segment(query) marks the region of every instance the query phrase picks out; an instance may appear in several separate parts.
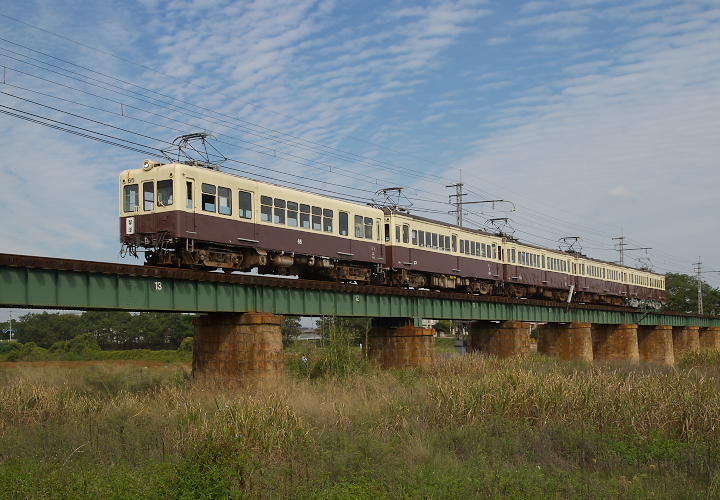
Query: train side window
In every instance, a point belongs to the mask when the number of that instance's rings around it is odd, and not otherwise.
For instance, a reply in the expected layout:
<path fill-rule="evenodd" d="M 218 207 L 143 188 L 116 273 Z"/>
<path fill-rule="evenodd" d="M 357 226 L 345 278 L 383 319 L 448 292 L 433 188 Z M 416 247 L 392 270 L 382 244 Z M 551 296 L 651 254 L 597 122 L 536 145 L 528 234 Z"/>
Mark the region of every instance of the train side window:
<path fill-rule="evenodd" d="M 125 212 L 135 212 L 137 208 L 138 204 L 138 184 L 131 184 L 123 187 L 123 208 Z"/>
<path fill-rule="evenodd" d="M 384 228 L 385 241 L 388 242 L 391 240 L 391 235 L 390 224 L 385 223 Z"/>
<path fill-rule="evenodd" d="M 300 204 L 300 227 L 308 229 L 311 227 L 310 220 L 310 206 L 305 204 Z"/>
<path fill-rule="evenodd" d="M 193 184 L 191 181 L 187 181 L 186 184 L 186 208 L 191 209 L 195 208 L 194 207 L 193 200 Z"/>
<path fill-rule="evenodd" d="M 456 235 L 452 235 L 451 239 L 452 251 L 453 252 L 457 252 L 457 237 Z"/>
<path fill-rule="evenodd" d="M 511 262 L 514 263 L 516 262 L 516 251 L 515 249 L 511 249 L 510 252 Z"/>
<path fill-rule="evenodd" d="M 272 198 L 267 196 L 261 196 L 261 221 L 268 222 L 272 221 Z"/>
<path fill-rule="evenodd" d="M 150 181 L 143 183 L 143 187 L 144 211 L 151 211 L 154 207 L 154 182 Z"/>
<path fill-rule="evenodd" d="M 339 214 L 339 231 L 340 235 L 344 236 L 348 236 L 349 226 L 349 213 L 340 211 Z"/>
<path fill-rule="evenodd" d="M 210 212 L 216 212 L 216 186 L 211 184 L 202 183 L 201 187 L 202 195 L 201 200 L 202 210 Z"/>
<path fill-rule="evenodd" d="M 273 222 L 277 224 L 285 224 L 285 210 L 286 204 L 285 200 L 274 198 L 274 213 Z"/>
<path fill-rule="evenodd" d="M 417 230 L 412 230 L 412 243 L 413 245 L 417 245 L 418 243 L 418 234 Z"/>
<path fill-rule="evenodd" d="M 329 209 L 323 209 L 323 231 L 331 233 L 333 232 L 333 219 L 334 215 L 333 210 Z"/>
<path fill-rule="evenodd" d="M 465 241 L 464 239 L 460 239 L 460 252 L 461 254 L 465 254 Z"/>
<path fill-rule="evenodd" d="M 420 247 L 424 247 L 425 246 L 424 231 L 420 230 L 419 232 L 418 230 L 419 240 L 419 245 Z"/>
<path fill-rule="evenodd" d="M 470 241 L 470 251 L 471 255 L 475 256 L 479 256 L 478 250 L 478 246 L 476 242 L 472 241 Z"/>
<path fill-rule="evenodd" d="M 443 251 L 445 251 L 445 242 L 444 237 L 443 235 L 439 235 L 439 249 Z"/>
<path fill-rule="evenodd" d="M 409 243 L 409 225 L 405 224 L 402 227 L 402 240 L 405 244 Z"/>
<path fill-rule="evenodd" d="M 231 189 L 223 187 L 218 187 L 218 213 L 225 215 L 231 215 L 232 213 Z"/>
<path fill-rule="evenodd" d="M 312 229 L 318 231 L 322 230 L 322 211 L 321 207 L 312 206 Z"/>
<path fill-rule="evenodd" d="M 435 233 L 431 233 L 432 243 L 432 248 L 437 250 L 438 248 L 438 235 Z"/>
<path fill-rule="evenodd" d="M 172 178 L 167 180 L 162 180 L 157 182 L 157 204 L 161 207 L 165 206 L 169 206 L 173 204 L 173 182 Z"/>
<path fill-rule="evenodd" d="M 252 194 L 249 192 L 239 191 L 239 217 L 247 219 L 252 219 Z"/>
<path fill-rule="evenodd" d="M 359 215 L 354 216 L 355 233 L 355 237 L 359 238 L 363 238 L 364 234 L 363 221 L 363 217 Z"/>
<path fill-rule="evenodd" d="M 298 202 L 287 201 L 287 226 L 298 227 Z"/>
<path fill-rule="evenodd" d="M 395 225 L 395 241 L 398 243 L 402 242 L 401 241 L 401 232 L 400 227 L 399 225 Z"/>
<path fill-rule="evenodd" d="M 373 219 L 365 216 L 364 221 L 364 235 L 365 239 L 372 239 L 373 237 Z"/>

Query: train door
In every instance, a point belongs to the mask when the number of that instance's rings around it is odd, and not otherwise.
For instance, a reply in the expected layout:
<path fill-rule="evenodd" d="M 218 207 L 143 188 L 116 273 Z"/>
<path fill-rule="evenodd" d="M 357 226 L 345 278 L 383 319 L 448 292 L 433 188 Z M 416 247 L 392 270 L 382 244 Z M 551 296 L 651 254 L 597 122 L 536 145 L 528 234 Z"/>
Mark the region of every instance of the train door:
<path fill-rule="evenodd" d="M 238 216 L 241 223 L 234 226 L 237 230 L 236 242 L 241 245 L 254 244 L 258 243 L 258 238 L 256 234 L 257 226 L 253 221 L 255 220 L 254 213 L 254 208 L 255 192 L 247 190 L 239 190 L 237 199 L 238 205 Z M 298 223 L 298 206 L 292 202 L 288 202 L 288 211 L 287 211 L 288 225 L 293 219 L 296 227 Z"/>
<path fill-rule="evenodd" d="M 155 180 L 146 180 L 141 183 L 142 193 L 142 209 L 144 214 L 151 215 L 148 217 L 143 217 L 140 231 L 146 233 L 155 233 L 157 230 L 157 223 L 156 219 L 158 215 L 155 211 Z"/>
<path fill-rule="evenodd" d="M 384 239 L 385 237 L 383 233 L 381 233 L 382 229 L 384 228 L 382 219 L 377 217 L 376 222 L 376 227 L 377 233 L 376 242 L 378 243 L 378 247 L 377 254 L 375 258 L 378 260 L 384 260 L 385 256 L 385 243 Z"/>
<path fill-rule="evenodd" d="M 503 281 L 505 281 L 506 277 L 505 275 L 506 271 L 504 249 L 503 245 L 498 245 L 497 255 L 498 259 L 498 263 L 497 264 L 499 269 L 496 274 L 498 275 L 497 277 Z"/>
<path fill-rule="evenodd" d="M 351 226 L 351 217 L 349 213 L 344 211 L 339 211 L 339 233 L 340 237 L 339 248 L 337 251 L 338 256 L 343 259 L 346 259 L 353 256 L 352 249 L 352 240 L 351 238 L 353 230 Z"/>
<path fill-rule="evenodd" d="M 452 271 L 458 274 L 462 274 L 465 270 L 461 269 L 461 259 L 460 254 L 458 251 L 458 245 L 459 239 L 457 233 L 452 233 L 451 238 L 451 249 L 454 255 L 453 262 L 453 267 Z"/>
<path fill-rule="evenodd" d="M 191 213 L 185 212 L 184 219 L 184 226 L 187 237 L 193 239 L 197 233 L 196 218 L 196 204 L 194 186 L 195 184 L 194 179 L 185 177 L 185 186 L 183 186 L 185 201 L 185 208 Z"/>

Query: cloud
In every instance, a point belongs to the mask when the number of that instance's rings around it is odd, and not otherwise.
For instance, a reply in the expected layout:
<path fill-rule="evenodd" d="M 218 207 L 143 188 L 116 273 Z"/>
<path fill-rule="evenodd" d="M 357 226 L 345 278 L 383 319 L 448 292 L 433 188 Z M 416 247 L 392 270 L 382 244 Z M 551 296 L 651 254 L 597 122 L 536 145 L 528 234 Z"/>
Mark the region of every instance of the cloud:
<path fill-rule="evenodd" d="M 615 198 L 629 198 L 632 194 L 630 190 L 624 185 L 617 185 L 608 192 L 608 196 Z"/>

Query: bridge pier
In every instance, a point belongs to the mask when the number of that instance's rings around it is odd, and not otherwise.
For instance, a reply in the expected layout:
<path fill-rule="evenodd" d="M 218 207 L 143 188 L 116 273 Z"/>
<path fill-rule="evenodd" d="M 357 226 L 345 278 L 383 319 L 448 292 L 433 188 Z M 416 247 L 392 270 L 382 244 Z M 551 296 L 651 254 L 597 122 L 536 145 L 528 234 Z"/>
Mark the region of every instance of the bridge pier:
<path fill-rule="evenodd" d="M 194 332 L 192 374 L 196 380 L 212 383 L 229 384 L 249 386 L 275 382 L 285 372 L 281 328 L 282 316 L 265 313 L 248 312 L 244 313 L 212 313 L 194 318 Z"/>
<path fill-rule="evenodd" d="M 434 329 L 413 326 L 413 319 L 403 318 L 373 318 L 368 341 L 368 356 L 384 369 L 399 369 L 432 365 L 435 360 L 435 344 Z"/>
<path fill-rule="evenodd" d="M 669 365 L 673 366 L 675 362 L 673 343 L 673 328 L 669 325 L 652 325 L 648 326 L 639 326 L 637 332 L 638 341 L 639 359 L 644 362 Z"/>
<path fill-rule="evenodd" d="M 544 355 L 558 357 L 565 360 L 570 360 L 593 361 L 593 356 L 591 327 L 591 323 L 548 323 L 538 326 L 538 353 Z"/>
<path fill-rule="evenodd" d="M 639 362 L 639 355 L 637 329 L 637 325 L 633 324 L 592 324 L 593 359 L 598 360 L 602 360 L 625 361 L 633 363 Z"/>
<path fill-rule="evenodd" d="M 710 349 L 720 350 L 720 327 L 701 327 L 699 330 L 699 343 L 701 348 Z"/>
<path fill-rule="evenodd" d="M 490 321 L 473 321 L 470 326 L 470 349 L 503 358 L 520 355 L 526 355 L 529 353 L 530 341 L 530 323 L 515 321 L 503 321 L 498 323 Z"/>
<path fill-rule="evenodd" d="M 685 353 L 698 350 L 700 346 L 699 333 L 699 326 L 675 326 L 672 330 L 674 357 L 676 362 L 680 360 Z"/>

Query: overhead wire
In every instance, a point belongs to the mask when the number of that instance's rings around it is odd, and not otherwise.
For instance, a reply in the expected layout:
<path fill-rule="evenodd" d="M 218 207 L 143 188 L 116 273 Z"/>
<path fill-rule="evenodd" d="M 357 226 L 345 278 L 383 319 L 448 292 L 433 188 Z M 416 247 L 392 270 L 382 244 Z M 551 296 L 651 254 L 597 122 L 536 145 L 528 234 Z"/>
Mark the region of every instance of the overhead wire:
<path fill-rule="evenodd" d="M 180 123 L 189 124 L 168 116 L 155 113 L 144 108 L 137 107 L 131 104 L 95 94 L 79 88 L 70 86 L 23 71 L 13 67 L 7 67 L 23 75 L 38 79 L 47 83 L 58 85 L 68 89 L 86 94 L 98 98 L 108 100 L 128 109 L 133 109 L 166 119 Z M 298 161 L 291 158 L 283 158 L 284 155 L 304 160 L 311 161 L 310 159 L 282 151 L 279 156 L 277 150 L 235 137 L 229 136 L 226 134 L 217 134 L 219 135 L 226 136 L 239 141 L 256 145 L 267 149 L 269 151 L 263 151 L 253 150 L 253 152 L 274 157 L 279 157 L 288 161 L 304 166 L 319 169 L 316 164 Z M 130 119 L 138 119 L 124 114 L 117 115 L 117 113 L 81 103 L 61 98 L 47 94 L 41 93 L 42 94 L 54 98 L 62 99 L 75 104 L 110 113 Z M 345 169 L 339 168 L 334 165 L 329 164 L 316 160 L 311 160 L 315 163 L 326 166 L 333 172 L 344 171 Z M 415 199 L 429 203 L 440 204 L 444 203 L 425 198 L 415 197 Z M 239 147 L 238 145 L 218 139 L 218 143 Z M 11 85 L 17 88 L 22 88 L 28 91 L 37 93 L 37 91 L 6 83 L 6 85 Z M 128 96 L 125 94 L 120 94 L 130 98 L 153 104 L 133 96 Z M 164 125 L 142 120 L 150 124 L 152 123 L 156 126 L 165 127 Z M 360 181 L 371 184 L 373 183 L 361 177 Z M 33 65 L 41 70 L 43 68 Z M 81 79 L 72 78 L 81 81 Z M 355 180 L 358 177 L 353 176 Z M 272 150 L 272 153 L 267 152 Z"/>
<path fill-rule="evenodd" d="M 166 95 L 151 89 L 147 89 L 131 82 L 128 82 L 112 76 L 103 74 L 87 67 L 81 66 L 66 60 L 61 59 L 49 54 L 41 52 L 26 46 L 10 41 L 6 39 L 2 39 L 2 40 L 12 44 L 43 55 L 49 57 L 65 62 L 66 64 L 70 64 L 84 69 L 87 71 L 95 72 L 96 74 L 100 74 L 107 78 L 111 78 L 117 81 L 121 81 L 127 85 L 131 85 L 149 92 L 155 93 L 157 95 L 162 95 L 175 101 L 183 102 L 171 96 Z M 0 16 L 5 17 L 12 20 L 28 26 L 45 32 L 61 38 L 83 46 L 89 49 L 101 52 L 123 60 L 131 64 L 143 67 L 152 71 L 157 72 L 157 70 L 142 65 L 133 61 L 128 60 L 118 56 L 110 52 L 104 51 L 95 47 L 90 46 L 76 41 L 62 35 L 57 34 L 50 31 L 30 24 L 3 14 L 0 14 Z M 269 128 L 258 124 L 254 124 L 246 120 L 245 122 L 264 129 L 275 134 L 278 134 L 290 137 L 309 143 L 313 144 L 318 147 L 324 148 L 330 150 L 343 151 L 335 148 L 329 147 L 316 142 L 307 140 L 304 138 Z M 385 165 L 385 163 L 372 159 L 368 159 L 364 156 L 349 152 L 345 151 L 342 153 L 352 155 L 358 158 L 362 158 L 366 161 L 372 162 L 378 165 Z M 413 171 L 413 175 L 418 178 L 426 178 L 433 177 L 439 179 L 445 179 L 433 174 L 419 174 Z M 565 224 L 571 224 L 575 225 L 576 223 L 571 222 L 546 214 L 542 214 L 542 216 L 556 220 Z M 279 139 L 277 136 L 262 137 L 267 140 L 276 141 Z M 192 104 L 191 105 L 196 107 L 200 109 L 204 109 L 212 112 L 217 114 L 217 112 Z M 599 232 L 596 226 L 593 226 L 593 231 L 597 234 L 603 234 Z M 294 143 L 288 143 L 298 147 L 302 147 L 300 144 Z M 376 145 L 377 146 L 387 150 L 392 150 L 384 146 Z M 135 99 L 138 97 L 130 96 L 124 94 L 120 94 Z M 433 202 L 438 203 L 434 200 L 424 200 L 427 202 Z M 195 86 L 192 82 L 186 82 L 190 85 Z M 64 71 L 69 72 L 63 68 L 58 68 Z M 239 120 L 234 117 L 229 117 L 235 120 Z M 50 65 L 48 63 L 42 62 L 42 64 Z M 171 76 L 165 74 L 161 72 L 160 73 L 166 76 Z M 548 238 L 543 238 L 549 241 L 552 241 Z M 22 57 L 28 57 L 30 56 L 22 55 Z M 110 84 L 107 82 L 103 82 L 103 84 Z M 298 124 L 303 122 L 297 121 Z M 104 90 L 110 91 L 108 88 Z M 87 81 L 83 83 L 88 84 Z M 407 154 L 405 153 L 398 153 L 401 154 Z M 612 234 L 611 232 L 606 234 Z M 671 254 L 665 254 L 669 256 Z M 313 151 L 316 153 L 318 151 Z M 248 104 L 255 105 L 250 103 Z M 94 79 L 98 81 L 100 80 Z"/>

